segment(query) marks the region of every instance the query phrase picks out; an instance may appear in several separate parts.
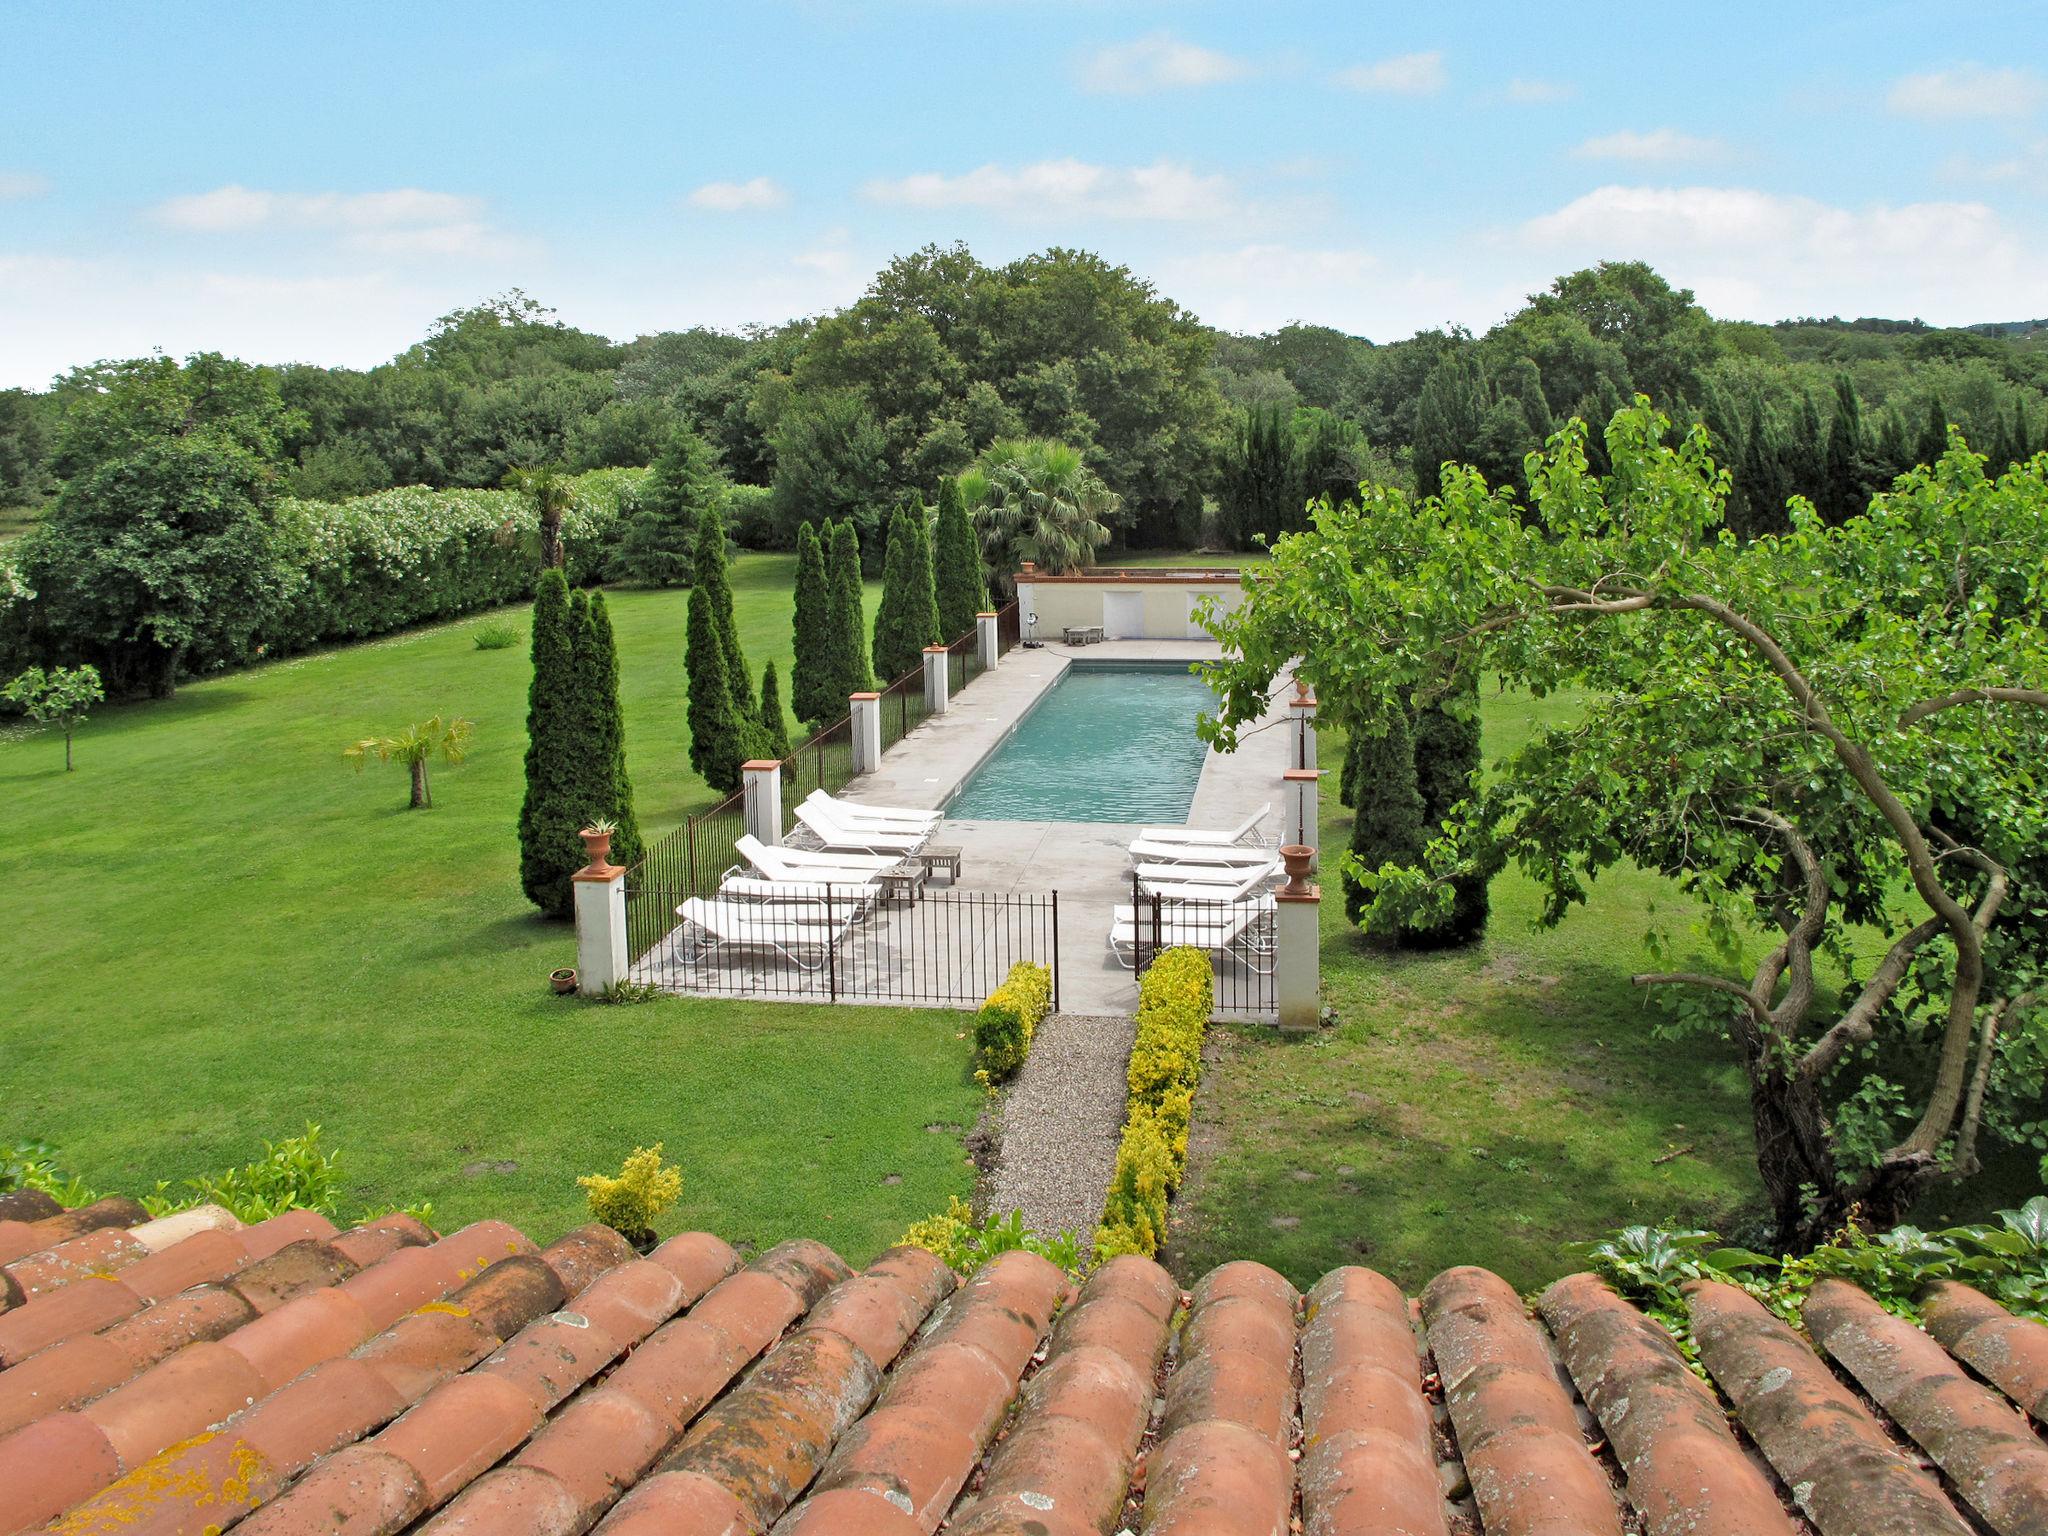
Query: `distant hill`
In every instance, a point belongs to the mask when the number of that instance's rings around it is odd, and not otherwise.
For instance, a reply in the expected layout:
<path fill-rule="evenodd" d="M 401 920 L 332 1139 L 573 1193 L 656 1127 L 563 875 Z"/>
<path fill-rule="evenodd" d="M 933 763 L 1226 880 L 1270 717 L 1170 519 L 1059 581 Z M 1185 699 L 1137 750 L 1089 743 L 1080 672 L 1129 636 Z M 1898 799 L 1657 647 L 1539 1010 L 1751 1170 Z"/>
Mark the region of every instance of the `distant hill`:
<path fill-rule="evenodd" d="M 2031 339 L 2048 333 L 2048 319 L 1975 323 L 1956 327 L 1934 327 L 1919 319 L 1899 320 L 1870 317 L 1845 320 L 1838 316 L 1824 317 L 1804 317 L 1776 322 L 1774 329 L 1823 329 L 1891 335 L 1925 334 L 1941 330 L 1955 330 L 1988 337 L 2015 340 Z"/>

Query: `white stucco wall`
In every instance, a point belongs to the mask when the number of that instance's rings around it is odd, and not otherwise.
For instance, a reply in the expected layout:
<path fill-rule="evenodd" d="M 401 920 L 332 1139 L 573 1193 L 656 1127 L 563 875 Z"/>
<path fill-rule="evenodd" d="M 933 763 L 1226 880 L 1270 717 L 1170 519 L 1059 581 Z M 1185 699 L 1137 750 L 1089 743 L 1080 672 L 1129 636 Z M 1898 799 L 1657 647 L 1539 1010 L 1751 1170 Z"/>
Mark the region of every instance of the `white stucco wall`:
<path fill-rule="evenodd" d="M 1035 638 L 1057 640 L 1067 627 L 1103 626 L 1110 639 L 1122 637 L 1156 639 L 1206 638 L 1206 632 L 1190 622 L 1190 599 L 1214 595 L 1219 612 L 1232 611 L 1242 600 L 1242 589 L 1236 580 L 1204 576 L 1178 580 L 1162 570 L 1136 578 L 1111 576 L 1030 580 L 1020 577 L 1017 586 L 1022 617 L 1037 616 Z M 1108 602 L 1110 593 L 1138 597 L 1137 631 L 1113 620 L 1126 606 Z"/>

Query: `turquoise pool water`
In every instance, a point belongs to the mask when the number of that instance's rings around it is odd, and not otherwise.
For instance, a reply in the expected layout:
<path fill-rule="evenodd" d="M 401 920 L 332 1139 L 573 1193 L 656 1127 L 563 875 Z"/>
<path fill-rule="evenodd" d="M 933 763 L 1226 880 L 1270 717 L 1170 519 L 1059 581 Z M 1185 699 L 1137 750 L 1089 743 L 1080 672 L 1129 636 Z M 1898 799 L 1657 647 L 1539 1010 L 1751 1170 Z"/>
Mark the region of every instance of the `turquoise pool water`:
<path fill-rule="evenodd" d="M 971 819 L 1171 824 L 1185 822 L 1208 748 L 1194 732 L 1198 715 L 1215 710 L 1215 693 L 1179 663 L 1155 666 L 1075 662 L 945 807 L 948 817 Z"/>

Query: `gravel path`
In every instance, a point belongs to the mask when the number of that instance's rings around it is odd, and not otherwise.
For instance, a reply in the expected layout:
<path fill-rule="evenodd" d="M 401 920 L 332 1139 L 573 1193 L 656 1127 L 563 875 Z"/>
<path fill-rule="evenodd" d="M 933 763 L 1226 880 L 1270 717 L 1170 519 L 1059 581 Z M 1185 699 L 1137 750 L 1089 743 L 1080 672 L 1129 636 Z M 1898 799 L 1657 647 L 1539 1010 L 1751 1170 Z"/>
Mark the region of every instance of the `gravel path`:
<path fill-rule="evenodd" d="M 1100 1218 L 1123 1121 L 1127 1094 L 1127 1065 L 1136 1027 L 1132 1017 L 1052 1014 L 1037 1027 L 1025 1065 L 1009 1090 L 1004 1108 L 1002 1140 L 989 1185 L 987 1210 L 998 1215 L 1021 1209 L 1026 1227 L 1043 1235 L 1071 1231 L 1087 1245 Z"/>

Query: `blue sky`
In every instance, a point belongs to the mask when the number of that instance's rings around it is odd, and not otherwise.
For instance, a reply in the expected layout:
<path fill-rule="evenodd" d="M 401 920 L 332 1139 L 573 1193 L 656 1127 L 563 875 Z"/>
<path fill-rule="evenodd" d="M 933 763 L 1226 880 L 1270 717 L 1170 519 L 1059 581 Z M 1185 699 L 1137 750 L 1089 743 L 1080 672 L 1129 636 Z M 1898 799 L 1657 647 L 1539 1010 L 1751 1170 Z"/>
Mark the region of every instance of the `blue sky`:
<path fill-rule="evenodd" d="M 1724 316 L 1885 313 L 1947 323 L 2048 316 L 2048 0 L 1941 5 L 1446 6 L 1102 0 L 746 0 L 739 4 L 411 5 L 29 4 L 0 0 L 0 385 L 41 385 L 71 363 L 160 349 L 369 365 L 410 344 L 439 313 L 517 284 L 579 324 L 611 334 L 786 318 L 845 304 L 892 253 L 960 238 L 991 262 L 1054 244 L 1084 246 L 1128 265 L 1212 323 L 1253 330 L 1310 318 L 1385 340 L 1452 321 L 1483 330 L 1556 273 L 1601 257 L 1646 257 Z"/>

